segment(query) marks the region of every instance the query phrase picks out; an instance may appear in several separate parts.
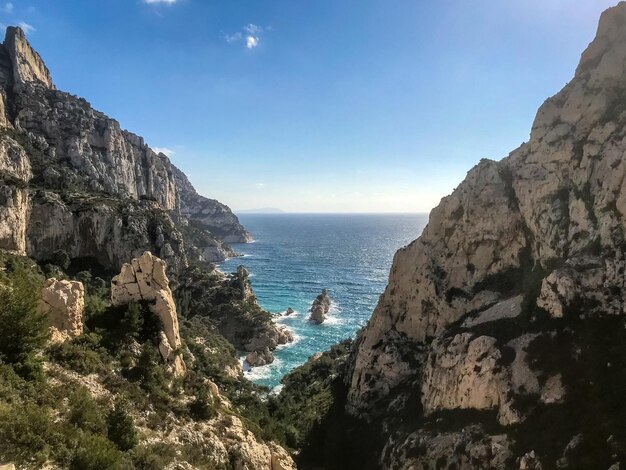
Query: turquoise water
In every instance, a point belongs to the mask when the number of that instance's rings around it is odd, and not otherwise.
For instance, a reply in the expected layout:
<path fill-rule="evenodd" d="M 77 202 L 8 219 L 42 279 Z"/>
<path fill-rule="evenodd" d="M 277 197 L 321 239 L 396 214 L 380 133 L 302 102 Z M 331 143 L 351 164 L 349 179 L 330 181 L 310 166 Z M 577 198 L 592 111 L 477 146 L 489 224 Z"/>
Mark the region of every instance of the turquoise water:
<path fill-rule="evenodd" d="M 357 330 L 366 323 L 386 285 L 389 271 L 395 251 L 418 237 L 427 222 L 427 214 L 387 214 L 383 215 L 359 214 L 245 214 L 240 216 L 240 221 L 253 235 L 255 242 L 250 244 L 237 244 L 233 246 L 236 251 L 245 254 L 243 258 L 234 258 L 220 264 L 219 268 L 225 272 L 234 272 L 239 264 L 243 264 L 251 274 L 250 280 L 261 306 L 272 313 L 284 313 L 289 306 L 297 312 L 293 316 L 276 318 L 277 322 L 285 325 L 296 335 L 295 343 L 277 348 L 274 364 L 246 371 L 246 376 L 257 383 L 271 387 L 278 385 L 282 377 L 293 368 L 303 363 L 315 352 L 323 351 L 341 340 L 353 337 Z M 323 288 L 327 288 L 333 301 L 331 312 L 324 324 L 316 325 L 308 322 L 308 308 Z"/>

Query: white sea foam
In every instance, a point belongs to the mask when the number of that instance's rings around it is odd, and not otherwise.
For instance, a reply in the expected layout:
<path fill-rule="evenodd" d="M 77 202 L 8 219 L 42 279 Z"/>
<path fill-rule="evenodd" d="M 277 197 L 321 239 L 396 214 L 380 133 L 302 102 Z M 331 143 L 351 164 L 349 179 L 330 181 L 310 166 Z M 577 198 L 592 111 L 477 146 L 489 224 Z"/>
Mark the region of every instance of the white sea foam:
<path fill-rule="evenodd" d="M 321 326 L 328 325 L 336 325 L 343 324 L 345 320 L 338 316 L 334 315 L 330 315 L 325 318 L 325 319 Z"/>
<path fill-rule="evenodd" d="M 272 390 L 270 392 L 271 395 L 276 395 L 280 394 L 280 393 L 284 387 L 284 385 L 283 384 L 279 384 L 272 388 Z"/>
<path fill-rule="evenodd" d="M 295 318 L 297 318 L 301 315 L 299 311 L 295 311 L 291 314 L 290 315 L 286 315 L 286 311 L 280 313 L 280 316 L 275 317 L 274 320 L 277 323 L 281 323 L 285 321 L 291 320 Z"/>
<path fill-rule="evenodd" d="M 252 381 L 256 381 L 265 379 L 269 378 L 274 374 L 274 370 L 279 367 L 282 362 L 280 359 L 276 358 L 274 360 L 271 364 L 263 366 L 257 367 L 250 367 L 245 360 L 245 356 L 242 356 L 240 359 L 244 373 L 244 377 Z"/>

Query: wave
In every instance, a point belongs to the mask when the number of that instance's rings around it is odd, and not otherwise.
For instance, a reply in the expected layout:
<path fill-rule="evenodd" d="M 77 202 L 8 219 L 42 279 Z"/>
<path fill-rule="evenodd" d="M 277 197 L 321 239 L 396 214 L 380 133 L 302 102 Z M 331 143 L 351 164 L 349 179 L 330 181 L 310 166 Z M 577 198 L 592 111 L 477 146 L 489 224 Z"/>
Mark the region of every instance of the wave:
<path fill-rule="evenodd" d="M 244 377 L 254 382 L 270 378 L 275 375 L 275 369 L 279 368 L 282 363 L 281 359 L 275 357 L 274 361 L 270 364 L 264 366 L 256 367 L 250 367 L 245 360 L 245 355 L 240 358 L 241 363 L 244 373 Z"/>

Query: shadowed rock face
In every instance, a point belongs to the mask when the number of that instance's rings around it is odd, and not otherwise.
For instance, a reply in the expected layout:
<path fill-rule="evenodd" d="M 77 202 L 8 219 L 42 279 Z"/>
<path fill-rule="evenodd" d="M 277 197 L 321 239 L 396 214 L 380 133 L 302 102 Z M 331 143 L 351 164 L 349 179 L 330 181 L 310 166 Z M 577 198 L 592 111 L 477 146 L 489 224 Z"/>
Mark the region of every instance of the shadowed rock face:
<path fill-rule="evenodd" d="M 107 243 L 118 245 L 113 251 L 134 255 L 149 249 L 168 259 L 170 266 L 177 269 L 186 266 L 189 257 L 202 261 L 221 261 L 233 253 L 223 242 L 245 242 L 251 239 L 229 208 L 218 202 L 200 196 L 186 178 L 165 155 L 156 153 L 138 136 L 122 129 L 118 122 L 95 110 L 83 99 L 55 89 L 49 72 L 41 58 L 31 47 L 21 29 L 10 27 L 0 48 L 0 187 L 10 187 L 2 193 L 4 202 L 0 208 L 0 248 L 10 249 L 41 259 L 47 255 L 47 246 L 72 251 L 72 245 L 60 243 L 63 237 L 38 222 L 39 197 L 34 189 L 60 195 L 63 200 L 53 208 L 65 214 L 63 220 L 50 220 L 51 224 L 69 224 L 77 245 L 85 247 L 90 241 L 81 238 L 84 215 L 79 215 L 71 206 L 91 195 L 91 207 L 107 212 L 107 207 L 121 203 L 128 206 L 130 200 L 143 207 L 143 213 L 158 212 L 180 227 L 178 240 L 160 241 L 159 234 L 148 231 L 134 243 L 128 238 L 120 245 L 119 229 L 103 229 L 116 224 L 109 216 L 90 215 L 93 231 L 101 235 L 108 230 L 105 236 Z M 101 257 L 108 267 L 118 269 L 121 264 L 115 256 Z M 98 250 L 78 249 L 78 256 L 97 256 Z M 154 215 L 139 218 L 155 227 Z M 194 232 L 186 240 L 186 245 L 181 241 L 186 232 Z"/>
<path fill-rule="evenodd" d="M 527 455 L 509 454 L 514 426 L 526 422 L 534 409 L 571 403 L 581 395 L 563 380 L 562 373 L 574 381 L 570 370 L 581 366 L 580 350 L 611 347 L 598 338 L 583 345 L 562 340 L 584 334 L 588 321 L 594 328 L 626 313 L 625 240 L 626 216 L 626 3 L 622 2 L 602 15 L 596 37 L 583 54 L 573 80 L 540 107 L 528 141 L 500 162 L 484 160 L 471 170 L 464 181 L 431 212 L 429 222 L 421 237 L 396 253 L 386 288 L 370 320 L 357 339 L 347 377 L 347 411 L 354 416 L 369 419 L 381 414 L 381 407 L 398 406 L 400 399 L 390 402 L 399 392 L 406 402 L 418 401 L 416 420 L 440 413 L 463 410 L 495 412 L 492 422 L 502 425 L 503 437 L 478 433 L 476 439 L 497 440 L 500 450 L 518 463 L 543 460 L 550 469 L 556 462 L 546 456 L 561 444 L 543 453 L 526 448 Z M 456 464 L 464 468 L 477 468 L 462 456 L 473 446 L 465 431 L 439 434 L 420 428 L 404 442 L 390 436 L 381 462 L 406 468 L 436 461 L 461 442 L 465 450 L 439 467 Z M 501 458 L 481 461 L 484 468 L 500 468 Z M 422 457 L 411 456 L 411 446 L 420 446 Z M 558 355 L 559 364 L 549 359 Z"/>

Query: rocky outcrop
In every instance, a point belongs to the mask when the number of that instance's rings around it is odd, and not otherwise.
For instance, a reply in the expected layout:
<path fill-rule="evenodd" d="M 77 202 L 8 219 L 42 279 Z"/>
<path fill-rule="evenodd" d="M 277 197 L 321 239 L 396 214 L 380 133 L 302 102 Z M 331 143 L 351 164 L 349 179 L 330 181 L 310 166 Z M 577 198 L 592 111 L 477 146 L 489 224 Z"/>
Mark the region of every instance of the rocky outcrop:
<path fill-rule="evenodd" d="M 273 351 L 279 345 L 283 345 L 293 342 L 294 338 L 293 334 L 287 327 L 270 322 L 266 325 L 264 329 L 260 331 L 252 337 L 244 345 L 244 350 L 249 351 L 258 351 L 267 348 Z"/>
<path fill-rule="evenodd" d="M 255 367 L 264 366 L 270 364 L 274 362 L 274 357 L 271 351 L 267 347 L 262 350 L 252 352 L 247 355 L 245 359 L 246 363 L 251 367 Z"/>
<path fill-rule="evenodd" d="M 2 47 L 10 58 L 12 66 L 12 72 L 13 84 L 17 88 L 29 83 L 35 82 L 39 83 L 48 88 L 54 89 L 54 85 L 48 69 L 40 56 L 29 44 L 22 29 L 18 27 L 7 27 L 6 36 Z"/>
<path fill-rule="evenodd" d="M 310 309 L 310 320 L 315 323 L 319 324 L 323 323 L 330 309 L 332 301 L 331 300 L 326 289 L 323 289 L 322 293 L 314 300 Z"/>
<path fill-rule="evenodd" d="M 160 336 L 159 350 L 164 361 L 170 365 L 175 375 L 179 376 L 184 375 L 186 368 L 180 350 L 182 346 L 175 303 L 169 285 L 169 281 L 165 273 L 166 265 L 164 261 L 154 256 L 149 252 L 145 252 L 141 257 L 134 259 L 129 263 L 123 265 L 120 274 L 114 277 L 111 282 L 111 298 L 113 305 L 124 305 L 134 302 L 146 301 L 151 303 L 150 310 L 160 319 L 163 329 Z"/>
<path fill-rule="evenodd" d="M 38 306 L 38 311 L 47 315 L 50 325 L 52 342 L 60 342 L 80 336 L 83 332 L 83 317 L 85 305 L 85 292 L 83 284 L 77 281 L 59 280 L 52 278 L 46 281 L 41 291 L 41 297 Z"/>
<path fill-rule="evenodd" d="M 240 290 L 241 294 L 241 300 L 246 301 L 252 302 L 256 302 L 256 296 L 254 292 L 251 287 L 249 279 L 249 273 L 244 266 L 239 266 L 236 273 L 233 277 L 232 281 L 236 288 Z"/>

